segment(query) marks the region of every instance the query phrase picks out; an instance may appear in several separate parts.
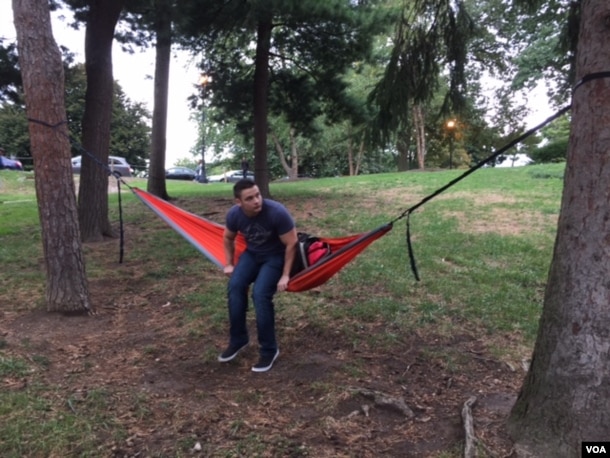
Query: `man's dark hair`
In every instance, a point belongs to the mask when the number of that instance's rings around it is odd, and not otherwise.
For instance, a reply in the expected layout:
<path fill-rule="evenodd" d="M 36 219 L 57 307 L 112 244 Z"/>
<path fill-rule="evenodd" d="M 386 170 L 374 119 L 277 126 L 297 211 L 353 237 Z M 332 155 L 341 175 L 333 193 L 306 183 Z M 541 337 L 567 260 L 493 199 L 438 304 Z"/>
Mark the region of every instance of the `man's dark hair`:
<path fill-rule="evenodd" d="M 239 199 L 243 190 L 252 188 L 252 187 L 256 186 L 255 182 L 251 180 L 247 179 L 240 179 L 240 180 L 236 182 L 233 188 L 234 197 Z"/>

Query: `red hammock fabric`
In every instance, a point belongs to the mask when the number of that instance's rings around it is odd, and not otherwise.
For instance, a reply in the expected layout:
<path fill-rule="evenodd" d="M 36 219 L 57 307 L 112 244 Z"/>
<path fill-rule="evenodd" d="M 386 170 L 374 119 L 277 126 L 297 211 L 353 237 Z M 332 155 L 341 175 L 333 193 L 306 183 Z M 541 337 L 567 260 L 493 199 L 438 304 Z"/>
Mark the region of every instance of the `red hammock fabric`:
<path fill-rule="evenodd" d="M 328 238 L 320 237 L 320 239 L 330 245 L 331 255 L 324 258 L 317 263 L 300 272 L 290 279 L 287 290 L 293 292 L 305 291 L 323 284 L 373 242 L 384 235 L 392 229 L 392 224 L 386 224 L 372 231 L 366 233 L 339 238 Z"/>
<path fill-rule="evenodd" d="M 175 230 L 185 238 L 209 259 L 221 268 L 226 264 L 223 243 L 224 226 L 179 208 L 139 188 L 131 187 L 132 192 L 145 204 Z M 300 272 L 289 280 L 287 291 L 294 292 L 305 291 L 323 284 L 374 241 L 384 235 L 392 229 L 391 223 L 366 233 L 337 238 L 320 238 L 330 245 L 331 254 L 316 264 Z M 246 248 L 246 242 L 239 233 L 236 240 L 235 261 Z"/>

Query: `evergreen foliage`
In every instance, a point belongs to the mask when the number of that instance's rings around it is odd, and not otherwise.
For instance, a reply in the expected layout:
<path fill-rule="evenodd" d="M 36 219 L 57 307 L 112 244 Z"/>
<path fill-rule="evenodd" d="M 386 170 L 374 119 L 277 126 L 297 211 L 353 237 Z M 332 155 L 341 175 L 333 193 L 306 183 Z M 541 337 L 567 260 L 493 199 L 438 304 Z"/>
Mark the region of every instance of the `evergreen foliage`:
<path fill-rule="evenodd" d="M 434 1 L 409 3 L 404 6 L 394 34 L 391 54 L 383 76 L 371 94 L 371 102 L 379 107 L 374 133 L 374 137 L 379 144 L 387 143 L 393 134 L 409 123 L 410 109 L 414 104 L 426 104 L 431 100 L 439 87 L 441 71 L 445 68 L 449 75 L 449 84 L 440 114 L 446 116 L 453 113 L 461 113 L 465 110 L 467 50 L 476 30 L 464 2 L 449 2 L 445 0 Z"/>
<path fill-rule="evenodd" d="M 5 46 L 4 43 L 4 39 L 0 36 L 0 102 L 7 102 L 18 103 L 20 99 L 18 88 L 22 86 L 21 75 L 18 65 L 16 46 L 13 42 Z"/>
<path fill-rule="evenodd" d="M 346 93 L 345 73 L 354 64 L 370 57 L 371 42 L 374 36 L 386 27 L 388 16 L 383 10 L 364 5 L 336 0 L 321 2 L 312 0 L 296 2 L 263 1 L 257 2 L 233 1 L 222 3 L 211 1 L 199 2 L 187 11 L 178 27 L 185 45 L 201 50 L 203 57 L 201 65 L 203 71 L 213 76 L 209 89 L 213 96 L 212 104 L 217 108 L 217 120 L 230 118 L 235 120 L 238 131 L 247 139 L 252 135 L 253 121 L 253 86 L 256 32 L 256 25 L 267 15 L 272 16 L 272 37 L 269 67 L 269 114 L 282 117 L 300 133 L 308 135 L 317 132 L 316 120 L 323 112 L 331 123 L 348 117 L 363 118 L 357 103 Z"/>
<path fill-rule="evenodd" d="M 346 151 L 365 145 L 359 174 L 415 167 L 415 140 L 411 107 L 421 105 L 427 139 L 426 167 L 447 167 L 450 148 L 445 124 L 447 117 L 459 117 L 460 129 L 455 140 L 455 166 L 474 164 L 526 129 L 523 123 L 528 108 L 514 94 L 532 87 L 542 78 L 555 82 L 549 86 L 558 103 L 566 96 L 575 40 L 574 26 L 578 21 L 578 4 L 562 0 L 478 0 L 419 0 L 415 1 L 383 0 L 362 2 L 326 1 L 231 0 L 226 2 L 206 1 L 172 3 L 173 39 L 200 59 L 201 70 L 213 77 L 206 91 L 206 126 L 202 125 L 208 150 L 215 150 L 220 161 L 229 153 L 239 157 L 253 151 L 254 99 L 253 83 L 257 28 L 261 21 L 271 17 L 271 43 L 269 59 L 268 125 L 287 152 L 291 149 L 288 127 L 295 129 L 299 155 L 299 173 L 318 177 L 350 173 Z M 126 3 L 115 37 L 125 51 L 133 46 L 149 47 L 154 44 L 154 5 L 147 0 L 135 0 Z M 148 155 L 140 144 L 141 135 L 120 134 L 129 123 L 123 119 L 113 125 L 113 135 L 123 136 L 121 141 L 112 140 L 112 154 L 125 155 L 138 165 Z M 19 74 L 14 50 L 0 46 L 0 102 L 18 96 L 11 81 Z M 269 139 L 267 163 L 271 180 L 286 173 Z M 90 2 L 86 0 L 66 0 L 75 15 L 75 28 L 85 19 Z M 483 75 L 490 75 L 503 83 L 491 100 L 483 92 Z M 0 130 L 0 139 L 14 151 L 28 151 L 23 138 L 3 139 Z M 69 110 L 71 130 L 79 139 L 81 125 L 70 114 L 80 112 L 76 103 Z M 192 107 L 199 110 L 205 100 L 193 96 Z M 536 155 L 535 144 L 522 147 L 531 156 Z M 13 116 L 4 103 L 2 116 Z M 192 147 L 200 155 L 201 143 Z M 122 115 L 115 110 L 114 117 L 120 120 Z"/>

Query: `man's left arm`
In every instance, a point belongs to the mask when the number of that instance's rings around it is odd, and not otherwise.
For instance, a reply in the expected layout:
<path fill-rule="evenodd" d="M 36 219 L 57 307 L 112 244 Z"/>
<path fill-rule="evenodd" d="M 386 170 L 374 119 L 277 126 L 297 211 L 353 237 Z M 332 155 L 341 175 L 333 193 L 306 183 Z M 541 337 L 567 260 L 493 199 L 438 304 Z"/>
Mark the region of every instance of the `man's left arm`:
<path fill-rule="evenodd" d="M 282 275 L 278 283 L 277 288 L 278 291 L 282 291 L 286 290 L 290 278 L 290 274 L 296 251 L 297 242 L 298 240 L 296 228 L 294 226 L 293 229 L 286 233 L 280 236 L 280 239 L 285 246 L 286 247 L 284 265 Z"/>

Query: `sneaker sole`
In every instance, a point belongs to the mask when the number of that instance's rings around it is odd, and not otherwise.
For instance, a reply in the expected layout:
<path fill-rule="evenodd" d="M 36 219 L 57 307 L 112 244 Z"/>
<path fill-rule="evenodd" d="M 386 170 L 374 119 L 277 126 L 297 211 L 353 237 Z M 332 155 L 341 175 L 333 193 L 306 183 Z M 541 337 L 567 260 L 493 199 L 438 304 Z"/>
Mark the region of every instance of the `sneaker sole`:
<path fill-rule="evenodd" d="M 234 353 L 231 356 L 222 358 L 222 355 L 219 355 L 217 359 L 218 359 L 219 362 L 228 362 L 234 359 L 244 348 L 248 346 L 248 342 L 241 347 Z"/>
<path fill-rule="evenodd" d="M 255 372 L 259 373 L 261 372 L 265 372 L 271 369 L 272 368 L 275 361 L 278 357 L 280 353 L 279 350 L 277 350 L 275 355 L 270 364 L 267 366 L 261 368 L 257 367 L 252 367 L 252 371 Z"/>

